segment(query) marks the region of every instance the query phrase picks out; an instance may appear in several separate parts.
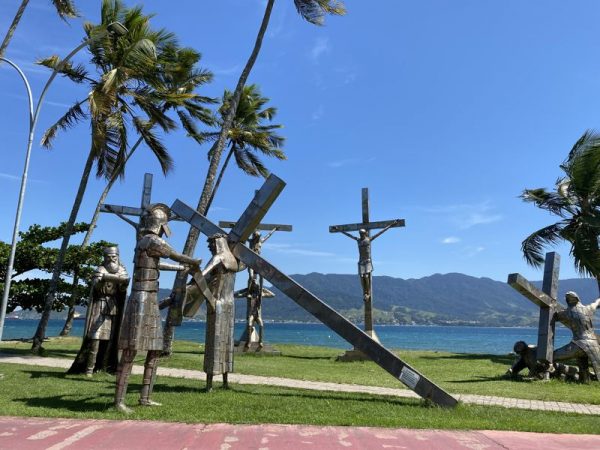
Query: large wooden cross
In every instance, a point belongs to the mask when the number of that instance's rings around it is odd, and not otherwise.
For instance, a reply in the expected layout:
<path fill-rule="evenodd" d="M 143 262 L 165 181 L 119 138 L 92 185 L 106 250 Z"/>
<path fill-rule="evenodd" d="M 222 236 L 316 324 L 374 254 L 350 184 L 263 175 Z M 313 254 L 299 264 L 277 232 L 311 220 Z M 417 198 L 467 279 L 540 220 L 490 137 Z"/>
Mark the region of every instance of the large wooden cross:
<path fill-rule="evenodd" d="M 267 210 L 286 184 L 272 174 L 265 182 L 239 220 L 228 235 L 231 249 L 236 258 L 253 269 L 290 298 L 355 347 L 367 355 L 381 367 L 422 397 L 444 407 L 455 407 L 457 400 L 400 359 L 389 350 L 384 347 L 302 286 L 279 270 L 267 261 L 249 249 L 243 244 L 258 225 Z M 179 199 L 171 207 L 172 211 L 207 236 L 225 232 Z"/>
<path fill-rule="evenodd" d="M 249 296 L 250 281 L 247 288 L 235 293 L 235 298 L 246 299 L 246 319 L 247 323 L 241 336 L 236 342 L 236 348 L 245 346 L 255 346 L 260 342 L 257 334 L 254 330 L 250 336 L 248 332 L 252 306 L 252 300 Z M 255 231 L 269 231 L 264 240 L 268 239 L 273 232 L 277 231 L 292 232 L 292 225 L 280 224 L 273 224 L 261 223 L 256 227 Z M 259 274 L 259 281 L 254 280 L 259 287 L 258 295 L 261 297 L 257 301 L 262 301 L 263 295 L 266 293 L 272 296 L 274 295 L 263 287 L 263 277 Z M 226 229 L 230 229 L 235 226 L 235 222 L 227 221 L 219 221 L 219 227 Z M 251 268 L 248 270 L 250 278 L 255 278 L 254 272 Z M 255 253 L 261 254 L 260 250 Z"/>
<path fill-rule="evenodd" d="M 369 217 L 369 201 L 368 188 L 362 188 L 362 222 L 342 225 L 334 225 L 329 227 L 330 233 L 340 232 L 346 234 L 351 231 L 358 231 L 362 229 L 366 230 L 369 236 L 370 230 L 391 228 L 396 227 L 405 227 L 405 219 L 400 219 L 374 222 L 370 222 Z M 362 292 L 370 300 L 364 302 L 364 322 L 365 332 L 377 340 L 378 339 L 373 327 L 372 308 L 373 291 L 371 282 L 369 285 L 369 292 Z M 369 254 L 370 252 L 370 242 L 369 244 Z"/>
<path fill-rule="evenodd" d="M 108 204 L 102 204 L 100 208 L 100 212 L 114 214 L 137 229 L 139 228 L 139 219 L 137 223 L 125 216 L 134 216 L 140 218 L 142 216 L 144 209 L 151 204 L 152 185 L 153 175 L 150 173 L 145 173 L 144 178 L 140 207 L 133 207 Z M 168 219 L 171 220 L 181 220 L 177 217 L 173 216 Z"/>
<path fill-rule="evenodd" d="M 507 282 L 508 284 L 540 308 L 539 315 L 537 353 L 537 359 L 547 365 L 551 365 L 553 362 L 555 323 L 553 319 L 556 312 L 560 311 L 564 308 L 558 304 L 557 298 L 558 294 L 560 255 L 555 252 L 546 253 L 544 268 L 544 275 L 541 291 L 528 281 L 524 277 L 517 273 L 509 274 Z"/>

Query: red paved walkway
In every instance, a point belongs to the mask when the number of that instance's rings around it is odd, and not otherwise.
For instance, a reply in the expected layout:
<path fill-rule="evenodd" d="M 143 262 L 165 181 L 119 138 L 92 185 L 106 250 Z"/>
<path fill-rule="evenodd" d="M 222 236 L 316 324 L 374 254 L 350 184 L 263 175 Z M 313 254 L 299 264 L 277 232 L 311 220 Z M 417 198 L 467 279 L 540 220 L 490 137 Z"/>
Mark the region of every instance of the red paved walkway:
<path fill-rule="evenodd" d="M 457 449 L 496 450 L 518 449 L 537 450 L 595 450 L 600 449 L 600 436 L 590 435 L 564 435 L 493 431 L 454 431 L 366 428 L 271 425 L 186 424 L 128 420 L 122 421 L 59 419 L 32 419 L 8 417 L 0 417 L 0 449 L 20 450 L 41 449 L 55 450 L 68 449 L 145 449 L 211 449 L 226 450 L 249 449 L 271 450 L 300 449 L 368 449 L 453 450 Z"/>

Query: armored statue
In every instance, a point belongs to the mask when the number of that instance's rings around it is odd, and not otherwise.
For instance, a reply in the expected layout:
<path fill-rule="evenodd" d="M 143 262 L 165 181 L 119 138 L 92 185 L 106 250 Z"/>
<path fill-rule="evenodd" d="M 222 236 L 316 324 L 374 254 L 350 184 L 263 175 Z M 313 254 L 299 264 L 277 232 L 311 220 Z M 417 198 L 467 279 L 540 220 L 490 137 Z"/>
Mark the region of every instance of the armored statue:
<path fill-rule="evenodd" d="M 126 413 L 132 412 L 124 402 L 129 377 L 135 356 L 138 351 L 147 351 L 144 367 L 143 383 L 139 401 L 140 405 L 146 406 L 159 405 L 150 399 L 156 375 L 158 359 L 163 347 L 163 335 L 158 303 L 159 270 L 185 270 L 199 265 L 199 261 L 177 252 L 161 237 L 163 233 L 168 237 L 170 233 L 168 222 L 170 210 L 166 205 L 158 203 L 150 205 L 144 209 L 141 219 L 137 245 L 135 251 L 132 291 L 126 306 L 119 338 L 119 349 L 123 350 L 117 371 L 115 397 L 114 402 L 117 409 Z M 162 263 L 160 257 L 171 259 L 186 265 Z"/>
<path fill-rule="evenodd" d="M 110 341 L 114 344 L 118 335 L 118 329 L 120 322 L 119 315 L 123 310 L 125 295 L 129 281 L 129 277 L 125 268 L 119 260 L 119 252 L 117 247 L 106 247 L 104 251 L 104 263 L 96 269 L 92 277 L 90 301 L 87 318 L 85 335 L 91 341 L 86 368 L 86 376 L 92 376 L 96 362 L 100 341 Z"/>
<path fill-rule="evenodd" d="M 567 307 L 566 309 L 555 313 L 556 318 L 566 325 L 573 332 L 573 337 L 570 343 L 554 351 L 554 361 L 559 361 L 571 359 L 577 359 L 579 363 L 580 375 L 581 381 L 589 381 L 588 359 L 591 363 L 597 379 L 600 379 L 600 348 L 594 331 L 594 327 L 592 321 L 593 316 L 600 303 L 600 298 L 588 305 L 582 305 L 576 292 L 568 291 L 565 296 Z"/>
<path fill-rule="evenodd" d="M 359 275 L 363 292 L 363 298 L 364 302 L 370 302 L 372 297 L 372 277 L 373 267 L 371 255 L 371 243 L 386 231 L 397 224 L 400 220 L 395 220 L 390 223 L 384 228 L 373 236 L 369 236 L 369 232 L 365 229 L 359 229 L 359 236 L 357 237 L 343 230 L 338 230 L 343 234 L 356 241 L 357 241 L 359 253 L 358 270 Z"/>
<path fill-rule="evenodd" d="M 228 388 L 228 373 L 233 371 L 234 331 L 234 288 L 236 272 L 242 270 L 246 267 L 236 259 L 229 248 L 226 235 L 216 234 L 208 237 L 208 246 L 212 257 L 202 272 L 208 283 L 212 296 L 212 301 L 207 301 L 207 319 L 204 361 L 203 369 L 207 378 L 206 390 L 211 391 L 214 375 L 222 374 L 223 380 L 223 387 Z"/>

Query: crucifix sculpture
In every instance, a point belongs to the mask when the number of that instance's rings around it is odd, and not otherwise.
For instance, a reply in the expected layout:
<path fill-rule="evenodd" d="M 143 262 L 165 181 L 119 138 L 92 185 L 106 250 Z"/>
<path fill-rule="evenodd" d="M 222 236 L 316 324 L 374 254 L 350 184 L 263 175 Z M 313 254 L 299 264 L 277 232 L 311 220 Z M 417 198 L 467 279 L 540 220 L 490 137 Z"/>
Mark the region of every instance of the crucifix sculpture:
<path fill-rule="evenodd" d="M 264 323 L 262 319 L 262 302 L 263 298 L 273 298 L 275 294 L 263 286 L 264 282 L 263 277 L 255 272 L 253 268 L 248 267 L 248 282 L 246 288 L 239 290 L 234 293 L 234 298 L 242 298 L 246 299 L 246 326 L 239 340 L 237 340 L 235 345 L 236 351 L 259 351 L 271 354 L 280 354 L 278 351 L 269 346 L 265 347 L 264 340 Z M 292 226 L 280 224 L 259 224 L 252 234 L 248 242 L 249 248 L 257 254 L 261 254 L 262 246 L 276 231 L 281 231 L 292 232 Z M 235 222 L 220 221 L 218 225 L 222 228 L 227 228 L 231 229 L 235 226 Z M 269 231 L 263 238 L 260 231 Z M 255 325 L 258 325 L 259 333 L 256 332 Z"/>
<path fill-rule="evenodd" d="M 151 203 L 152 185 L 153 175 L 149 173 L 145 173 L 140 207 L 133 207 L 108 204 L 102 204 L 100 208 L 100 212 L 114 214 L 132 226 L 137 230 L 139 227 L 139 222 L 137 223 L 125 216 L 134 216 L 141 219 L 144 211 Z M 168 220 L 179 220 L 179 217 L 171 216 Z"/>
<path fill-rule="evenodd" d="M 539 315 L 537 353 L 537 360 L 541 362 L 545 367 L 544 376 L 545 380 L 549 378 L 549 369 L 553 363 L 555 323 L 553 319 L 556 313 L 564 309 L 557 303 L 560 259 L 560 255 L 554 251 L 546 254 L 545 261 L 543 282 L 541 291 L 534 286 L 518 273 L 509 274 L 507 282 L 508 284 L 540 308 Z"/>
<path fill-rule="evenodd" d="M 423 398 L 445 407 L 455 407 L 457 400 L 400 359 L 317 297 L 243 244 L 255 229 L 266 212 L 286 184 L 272 174 L 256 194 L 254 199 L 227 236 L 232 253 L 239 260 L 253 269 L 290 298 L 339 335 L 368 356 L 381 367 Z M 223 233 L 223 230 L 180 200 L 176 200 L 171 208 L 174 213 L 207 236 Z"/>
<path fill-rule="evenodd" d="M 369 222 L 369 203 L 368 188 L 362 188 L 362 222 L 342 225 L 335 225 L 328 227 L 331 233 L 339 232 L 357 241 L 359 253 L 358 271 L 363 292 L 364 308 L 364 320 L 365 332 L 374 339 L 379 340 L 373 328 L 372 309 L 373 292 L 372 287 L 372 275 L 373 267 L 371 255 L 371 242 L 389 229 L 395 227 L 404 227 L 405 223 L 404 219 L 398 219 L 385 221 L 373 222 Z M 381 229 L 374 235 L 370 237 L 370 230 Z M 348 232 L 358 231 L 360 235 L 354 236 Z"/>

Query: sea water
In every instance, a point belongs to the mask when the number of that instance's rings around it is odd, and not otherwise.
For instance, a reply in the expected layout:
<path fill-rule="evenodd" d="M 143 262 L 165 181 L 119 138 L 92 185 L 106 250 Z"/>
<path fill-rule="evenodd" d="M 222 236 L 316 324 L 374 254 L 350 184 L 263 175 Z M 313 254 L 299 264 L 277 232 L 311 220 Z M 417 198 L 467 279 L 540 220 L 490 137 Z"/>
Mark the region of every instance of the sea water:
<path fill-rule="evenodd" d="M 533 328 L 468 327 L 464 326 L 411 326 L 390 325 L 374 327 L 382 344 L 391 349 L 432 350 L 462 353 L 471 353 L 504 355 L 512 352 L 514 343 L 520 339 L 530 344 L 537 343 L 537 329 Z M 352 347 L 346 341 L 324 325 L 312 323 L 265 323 L 265 342 L 272 344 L 279 343 L 324 346 L 345 349 Z M 4 329 L 3 340 L 32 338 L 38 325 L 38 320 L 6 320 Z M 187 322 L 176 328 L 176 339 L 203 342 L 205 334 L 205 322 Z M 570 330 L 557 325 L 555 346 L 561 346 L 569 342 L 571 338 Z M 64 320 L 50 320 L 45 334 L 50 337 L 59 335 L 64 323 Z M 81 336 L 83 332 L 84 320 L 75 320 L 71 336 Z M 235 323 L 235 336 L 240 337 L 244 328 L 244 323 Z"/>

